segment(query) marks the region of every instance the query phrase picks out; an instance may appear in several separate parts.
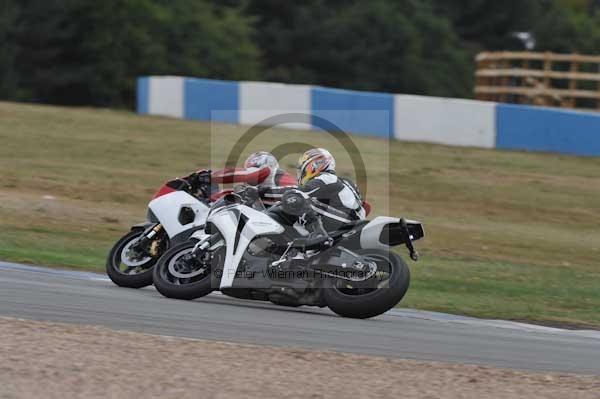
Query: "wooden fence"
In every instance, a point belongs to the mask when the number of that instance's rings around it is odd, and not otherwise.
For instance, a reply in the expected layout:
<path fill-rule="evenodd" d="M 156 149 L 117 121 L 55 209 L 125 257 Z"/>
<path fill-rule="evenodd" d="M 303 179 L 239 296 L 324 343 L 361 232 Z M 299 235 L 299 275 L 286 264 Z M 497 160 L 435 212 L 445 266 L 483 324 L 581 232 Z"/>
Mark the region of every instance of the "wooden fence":
<path fill-rule="evenodd" d="M 477 65 L 475 95 L 477 99 L 490 101 L 585 109 L 592 109 L 600 111 L 600 56 L 573 54 L 567 54 L 524 52 L 483 52 L 476 57 Z"/>

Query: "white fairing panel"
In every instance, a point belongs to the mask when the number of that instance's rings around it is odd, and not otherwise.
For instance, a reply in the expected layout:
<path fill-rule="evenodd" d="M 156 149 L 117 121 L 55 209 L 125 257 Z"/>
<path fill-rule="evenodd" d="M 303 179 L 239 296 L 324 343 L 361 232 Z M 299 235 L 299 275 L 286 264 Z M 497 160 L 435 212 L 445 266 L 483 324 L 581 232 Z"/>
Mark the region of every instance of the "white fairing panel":
<path fill-rule="evenodd" d="M 268 234 L 281 234 L 285 230 L 282 226 L 264 213 L 255 210 L 245 205 L 237 205 L 217 212 L 211 215 L 208 221 L 215 225 L 225 239 L 226 249 L 226 257 L 220 285 L 220 289 L 228 288 L 232 287 L 239 264 L 249 244 L 256 236 Z M 240 222 L 244 216 L 247 222 Z"/>
<path fill-rule="evenodd" d="M 152 211 L 164 228 L 170 238 L 193 227 L 204 225 L 209 211 L 209 207 L 191 195 L 183 191 L 176 191 L 171 193 L 161 196 L 151 201 L 148 206 Z M 193 224 L 182 225 L 178 219 L 180 211 L 182 207 L 190 207 L 196 214 Z"/>
<path fill-rule="evenodd" d="M 381 243 L 380 238 L 383 228 L 387 225 L 393 223 L 399 223 L 401 219 L 390 217 L 377 217 L 366 225 L 361 232 L 360 241 L 361 248 L 366 249 L 378 249 L 389 250 L 389 246 Z"/>

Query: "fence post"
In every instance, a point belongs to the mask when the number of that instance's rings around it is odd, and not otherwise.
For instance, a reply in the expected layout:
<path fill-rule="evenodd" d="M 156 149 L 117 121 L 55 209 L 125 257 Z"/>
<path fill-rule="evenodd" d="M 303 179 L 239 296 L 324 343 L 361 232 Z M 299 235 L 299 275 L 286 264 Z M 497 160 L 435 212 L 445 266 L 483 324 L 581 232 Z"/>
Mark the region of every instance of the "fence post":
<path fill-rule="evenodd" d="M 570 76 L 568 83 L 569 91 L 573 91 L 577 89 L 577 81 L 574 76 Z M 572 74 L 576 74 L 579 70 L 579 65 L 578 61 L 574 60 L 571 61 L 571 66 L 570 71 Z M 568 101 L 566 102 L 566 106 L 571 108 L 575 108 L 576 104 L 576 99 L 573 95 L 572 97 L 568 97 Z M 576 53 L 575 56 L 577 55 Z"/>
<path fill-rule="evenodd" d="M 546 52 L 544 56 L 544 74 L 543 81 L 544 91 L 547 91 L 551 86 L 550 73 L 552 70 L 552 65 L 553 63 L 550 57 L 550 53 Z M 542 100 L 542 105 L 548 105 L 547 100 L 548 93 L 541 94 Z"/>

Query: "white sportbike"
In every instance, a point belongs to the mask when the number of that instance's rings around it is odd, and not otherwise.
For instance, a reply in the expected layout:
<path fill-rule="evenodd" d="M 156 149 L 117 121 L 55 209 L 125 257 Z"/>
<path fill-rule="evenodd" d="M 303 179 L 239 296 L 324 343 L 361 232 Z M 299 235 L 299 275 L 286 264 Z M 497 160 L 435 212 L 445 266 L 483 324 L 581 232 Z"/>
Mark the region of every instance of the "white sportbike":
<path fill-rule="evenodd" d="M 187 300 L 202 297 L 216 290 L 226 295 L 238 298 L 267 301 L 286 306 L 327 306 L 342 317 L 369 318 L 385 312 L 400 302 L 409 287 L 410 275 L 407 264 L 390 248 L 405 244 L 415 262 L 419 257 L 411 243 L 424 237 L 424 231 L 421 223 L 393 217 L 377 217 L 371 221 L 363 220 L 350 223 L 333 232 L 325 234 L 309 234 L 299 222 L 291 226 L 280 220 L 274 212 L 265 212 L 252 188 L 243 192 L 227 195 L 212 205 L 204 230 L 193 233 L 189 241 L 172 247 L 161 257 L 154 269 L 154 286 L 167 297 Z M 292 189 L 283 196 L 281 206 L 288 214 L 319 217 L 313 213 L 312 200 L 301 192 Z"/>

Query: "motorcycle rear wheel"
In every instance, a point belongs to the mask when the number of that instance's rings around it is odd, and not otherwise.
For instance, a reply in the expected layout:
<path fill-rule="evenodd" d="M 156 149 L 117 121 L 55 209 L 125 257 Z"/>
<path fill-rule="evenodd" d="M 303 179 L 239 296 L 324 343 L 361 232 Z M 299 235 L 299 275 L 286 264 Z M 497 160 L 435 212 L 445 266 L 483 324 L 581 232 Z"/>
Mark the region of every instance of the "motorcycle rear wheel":
<path fill-rule="evenodd" d="M 330 279 L 325 284 L 323 295 L 328 307 L 337 314 L 344 317 L 363 319 L 374 317 L 384 313 L 399 303 L 407 292 L 410 282 L 410 270 L 400 256 L 390 251 L 371 249 L 354 251 L 357 253 L 376 262 L 379 270 L 387 269 L 388 277 L 383 286 L 379 282 L 379 288 L 365 289 L 359 289 L 340 287 L 340 280 Z"/>

